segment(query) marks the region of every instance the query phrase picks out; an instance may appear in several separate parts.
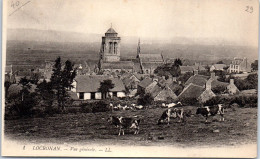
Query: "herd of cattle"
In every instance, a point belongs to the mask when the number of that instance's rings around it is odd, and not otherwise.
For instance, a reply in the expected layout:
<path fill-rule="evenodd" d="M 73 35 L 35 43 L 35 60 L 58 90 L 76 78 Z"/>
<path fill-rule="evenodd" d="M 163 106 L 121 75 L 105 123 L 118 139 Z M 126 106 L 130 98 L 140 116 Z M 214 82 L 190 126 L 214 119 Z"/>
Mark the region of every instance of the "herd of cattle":
<path fill-rule="evenodd" d="M 172 118 L 176 118 L 180 120 L 177 122 L 185 122 L 185 117 L 190 117 L 192 113 L 190 109 L 185 111 L 181 102 L 177 102 L 179 103 L 172 103 L 168 104 L 162 103 L 161 107 L 163 108 L 167 108 L 162 114 L 158 120 L 157 123 L 158 125 L 161 124 L 167 123 L 169 125 L 171 117 Z M 112 116 L 108 118 L 108 122 L 112 124 L 116 127 L 117 127 L 119 131 L 118 135 L 120 136 L 121 134 L 124 135 L 124 130 L 127 129 L 133 129 L 135 130 L 134 134 L 138 134 L 140 129 L 140 123 L 141 119 L 136 116 L 134 117 L 113 116 Z M 218 114 L 221 116 L 219 121 L 224 121 L 224 109 L 223 104 L 217 104 L 219 105 L 211 106 L 206 106 L 197 108 L 196 114 L 198 115 L 200 114 L 205 117 L 206 121 L 205 121 L 206 123 L 209 116 L 214 116 Z M 116 107 L 112 105 L 114 104 L 110 103 L 110 107 L 112 111 L 117 110 L 140 110 L 145 108 L 143 107 L 145 106 L 132 104 L 130 107 L 126 105 L 127 106 L 121 106 L 119 103 Z"/>

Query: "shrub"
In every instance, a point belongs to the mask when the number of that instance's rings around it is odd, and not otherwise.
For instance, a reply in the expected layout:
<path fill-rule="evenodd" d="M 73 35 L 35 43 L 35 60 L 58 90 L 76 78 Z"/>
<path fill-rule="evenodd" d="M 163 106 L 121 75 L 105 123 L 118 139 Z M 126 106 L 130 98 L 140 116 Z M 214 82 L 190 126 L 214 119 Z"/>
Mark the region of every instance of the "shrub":
<path fill-rule="evenodd" d="M 257 95 L 252 95 L 248 96 L 244 95 L 238 95 L 234 96 L 216 96 L 210 99 L 203 104 L 206 105 L 210 106 L 220 104 L 231 105 L 235 103 L 239 105 L 241 107 L 257 107 L 257 99 L 258 101 Z"/>
<path fill-rule="evenodd" d="M 98 101 L 98 102 L 93 103 L 94 105 L 92 109 L 92 113 L 101 112 L 105 112 L 110 111 L 109 106 L 110 105 L 106 102 L 102 101 Z"/>
<path fill-rule="evenodd" d="M 82 103 L 81 105 L 80 103 L 81 111 L 84 113 L 91 113 L 92 112 L 92 108 L 93 106 L 91 104 L 87 103 Z"/>
<path fill-rule="evenodd" d="M 152 98 L 151 94 L 147 93 L 149 94 L 145 94 L 144 96 L 140 96 L 137 101 L 137 104 L 140 105 L 147 106 L 148 105 L 152 105 L 154 100 L 153 101 L 153 96 Z"/>
<path fill-rule="evenodd" d="M 217 85 L 216 87 L 212 88 L 212 91 L 216 94 L 220 94 L 225 93 L 226 89 L 227 88 L 223 85 Z"/>
<path fill-rule="evenodd" d="M 52 106 L 49 106 L 45 107 L 45 112 L 44 113 L 49 115 L 52 116 L 55 114 L 60 114 L 61 112 L 59 108 L 57 107 Z"/>
<path fill-rule="evenodd" d="M 215 96 L 211 98 L 210 99 L 203 103 L 203 105 L 211 106 L 219 104 L 229 104 L 230 102 L 230 97 L 226 96 Z"/>
<path fill-rule="evenodd" d="M 198 102 L 197 98 L 189 97 L 185 97 L 183 98 L 179 98 L 178 100 L 184 105 L 199 105 L 199 100 Z"/>

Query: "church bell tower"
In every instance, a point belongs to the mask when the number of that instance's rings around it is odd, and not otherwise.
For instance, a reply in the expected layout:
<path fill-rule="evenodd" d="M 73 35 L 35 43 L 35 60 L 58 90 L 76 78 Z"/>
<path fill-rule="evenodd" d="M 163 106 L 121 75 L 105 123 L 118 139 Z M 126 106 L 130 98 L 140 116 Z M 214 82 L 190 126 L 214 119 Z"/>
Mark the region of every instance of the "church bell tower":
<path fill-rule="evenodd" d="M 100 52 L 100 60 L 102 60 L 102 62 L 113 62 L 120 61 L 120 44 L 121 38 L 117 36 L 119 34 L 112 28 L 112 24 L 111 27 L 110 27 L 102 38 L 102 40 Z"/>

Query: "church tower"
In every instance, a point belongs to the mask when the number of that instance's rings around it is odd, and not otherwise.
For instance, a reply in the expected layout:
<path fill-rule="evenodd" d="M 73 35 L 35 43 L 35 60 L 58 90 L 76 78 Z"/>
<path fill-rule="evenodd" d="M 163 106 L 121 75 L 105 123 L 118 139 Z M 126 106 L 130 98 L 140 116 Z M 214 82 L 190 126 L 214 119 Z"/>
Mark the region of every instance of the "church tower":
<path fill-rule="evenodd" d="M 112 27 L 112 25 L 111 24 L 111 28 L 109 28 L 105 34 L 106 35 L 102 37 L 102 40 L 100 52 L 100 60 L 102 60 L 102 62 L 113 62 L 120 61 L 120 44 L 121 38 L 117 36 L 118 34 Z"/>

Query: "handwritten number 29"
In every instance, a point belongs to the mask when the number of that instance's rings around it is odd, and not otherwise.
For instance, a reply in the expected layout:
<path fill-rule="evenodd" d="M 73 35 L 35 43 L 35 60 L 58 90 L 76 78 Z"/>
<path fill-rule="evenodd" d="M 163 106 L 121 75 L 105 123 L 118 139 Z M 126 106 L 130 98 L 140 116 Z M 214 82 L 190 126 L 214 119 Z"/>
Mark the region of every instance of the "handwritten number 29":
<path fill-rule="evenodd" d="M 20 2 L 18 1 L 14 2 L 13 0 L 11 3 L 11 7 L 14 8 L 14 9 L 20 5 Z"/>
<path fill-rule="evenodd" d="M 251 6 L 246 6 L 246 10 L 244 11 L 251 13 L 253 13 L 253 7 Z"/>

